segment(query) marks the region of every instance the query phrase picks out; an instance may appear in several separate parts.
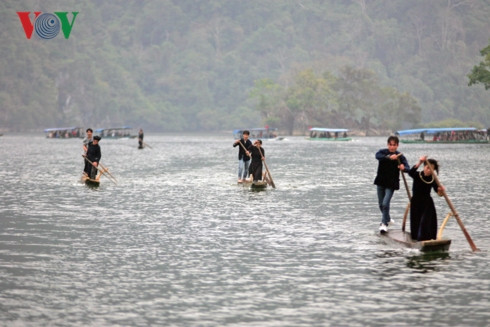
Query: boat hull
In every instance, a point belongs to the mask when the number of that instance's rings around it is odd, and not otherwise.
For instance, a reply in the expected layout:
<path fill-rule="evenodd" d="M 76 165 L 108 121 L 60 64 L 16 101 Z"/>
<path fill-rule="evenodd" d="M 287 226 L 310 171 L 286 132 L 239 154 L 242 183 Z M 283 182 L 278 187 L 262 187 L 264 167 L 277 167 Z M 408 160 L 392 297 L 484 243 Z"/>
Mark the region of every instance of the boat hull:
<path fill-rule="evenodd" d="M 450 239 L 431 240 L 423 241 L 416 241 L 411 238 L 411 234 L 409 232 L 405 232 L 401 230 L 389 230 L 388 232 L 380 233 L 381 237 L 389 241 L 403 246 L 408 248 L 412 248 L 420 250 L 421 252 L 448 251 L 451 243 Z"/>
<path fill-rule="evenodd" d="M 253 182 L 250 184 L 250 188 L 253 190 L 263 190 L 267 188 L 267 182 L 261 181 L 257 181 L 259 182 Z"/>
<path fill-rule="evenodd" d="M 99 187 L 100 185 L 100 180 L 97 180 L 91 179 L 85 176 L 82 177 L 82 182 L 84 182 L 87 186 L 94 187 Z"/>

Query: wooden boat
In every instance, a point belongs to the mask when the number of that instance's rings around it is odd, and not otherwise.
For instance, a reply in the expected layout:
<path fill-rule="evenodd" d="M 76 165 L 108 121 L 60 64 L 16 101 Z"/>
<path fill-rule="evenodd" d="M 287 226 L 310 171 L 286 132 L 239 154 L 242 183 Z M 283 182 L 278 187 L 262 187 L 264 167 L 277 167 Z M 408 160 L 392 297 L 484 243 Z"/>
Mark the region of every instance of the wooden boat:
<path fill-rule="evenodd" d="M 250 184 L 250 188 L 253 190 L 263 190 L 267 188 L 267 182 L 263 181 L 256 181 L 258 182 L 253 182 Z"/>
<path fill-rule="evenodd" d="M 400 230 L 389 230 L 386 232 L 380 233 L 380 236 L 393 243 L 401 245 L 408 248 L 418 249 L 422 252 L 444 251 L 448 251 L 451 243 L 451 239 L 442 239 L 422 241 L 416 241 L 411 238 L 411 234 L 408 232 Z"/>
<path fill-rule="evenodd" d="M 277 128 L 273 128 L 265 127 L 266 128 L 261 128 L 241 129 L 237 129 L 233 131 L 233 135 L 235 139 L 241 139 L 243 136 L 243 131 L 248 130 L 250 133 L 249 138 L 254 139 L 277 139 Z M 281 140 L 284 138 L 280 138 Z"/>
<path fill-rule="evenodd" d="M 110 139 L 131 138 L 135 138 L 137 137 L 136 133 L 132 127 L 128 126 L 122 126 L 124 127 L 106 128 L 102 128 L 96 129 L 94 134 L 106 139 Z"/>
<path fill-rule="evenodd" d="M 489 143 L 487 130 L 479 130 L 473 127 L 455 127 L 451 128 L 426 128 L 403 130 L 396 131 L 396 135 L 400 136 L 400 143 L 419 143 L 442 144 L 464 144 L 485 143 Z"/>
<path fill-rule="evenodd" d="M 76 138 L 83 138 L 84 136 L 84 129 L 80 127 L 62 127 L 60 128 L 48 128 L 44 130 L 45 135 L 46 133 L 46 138 L 55 138 L 59 139 Z"/>
<path fill-rule="evenodd" d="M 350 141 L 353 139 L 347 136 L 348 129 L 334 128 L 322 128 L 314 127 L 309 129 L 309 135 L 308 140 L 331 141 Z"/>
<path fill-rule="evenodd" d="M 88 186 L 92 187 L 96 187 L 100 186 L 100 180 L 98 175 L 97 178 L 98 179 L 91 179 L 87 176 L 83 175 L 81 180 Z"/>

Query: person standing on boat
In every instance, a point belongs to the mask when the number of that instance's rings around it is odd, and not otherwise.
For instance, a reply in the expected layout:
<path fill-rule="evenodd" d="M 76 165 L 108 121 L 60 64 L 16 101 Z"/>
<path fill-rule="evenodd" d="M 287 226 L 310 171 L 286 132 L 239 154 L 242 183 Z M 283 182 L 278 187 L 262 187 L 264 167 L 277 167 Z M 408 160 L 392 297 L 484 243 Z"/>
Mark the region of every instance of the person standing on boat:
<path fill-rule="evenodd" d="M 259 139 L 254 142 L 254 144 L 250 148 L 251 155 L 252 161 L 249 168 L 249 174 L 253 176 L 253 181 L 256 182 L 262 180 L 262 163 L 265 159 L 265 150 L 261 147 L 262 143 L 263 142 Z"/>
<path fill-rule="evenodd" d="M 413 179 L 412 198 L 410 204 L 410 219 L 411 235 L 412 239 L 419 241 L 436 239 L 437 235 L 437 218 L 436 209 L 432 198 L 430 194 L 432 188 L 440 195 L 442 195 L 445 189 L 443 186 L 439 186 L 435 180 L 428 165 L 426 164 L 427 156 L 422 156 L 417 163 L 412 167 L 408 173 Z M 438 173 L 439 166 L 437 161 L 433 159 L 427 159 L 433 171 Z M 418 167 L 424 162 L 424 167 L 423 171 L 417 171 Z"/>
<path fill-rule="evenodd" d="M 242 134 L 242 139 L 237 140 L 233 143 L 233 147 L 239 146 L 238 161 L 239 159 L 238 176 L 238 183 L 241 183 L 247 179 L 247 175 L 249 170 L 250 160 L 250 154 L 249 149 L 252 145 L 252 143 L 249 139 L 250 132 L 248 130 L 244 130 Z"/>
<path fill-rule="evenodd" d="M 83 148 L 85 154 L 87 152 L 89 143 L 91 143 L 93 140 L 93 130 L 90 128 L 89 127 L 86 131 L 86 136 L 83 140 Z"/>
<path fill-rule="evenodd" d="M 138 133 L 138 137 L 139 149 L 142 149 L 143 148 L 143 144 L 144 134 L 143 129 L 140 128 L 139 132 Z"/>
<path fill-rule="evenodd" d="M 376 153 L 375 157 L 378 161 L 378 165 L 377 174 L 374 183 L 377 187 L 378 202 L 382 215 L 381 223 L 379 228 L 380 232 L 387 232 L 389 223 L 393 221 L 390 216 L 390 202 L 395 190 L 399 190 L 399 171 L 404 171 L 408 172 L 409 166 L 408 162 L 404 155 L 397 151 L 399 144 L 399 140 L 397 136 L 390 136 L 387 141 L 387 148 L 381 149 Z"/>
<path fill-rule="evenodd" d="M 95 179 L 97 174 L 97 169 L 99 162 L 101 158 L 101 150 L 99 144 L 98 144 L 100 140 L 100 136 L 96 135 L 91 143 L 89 143 L 86 155 L 85 156 L 88 161 L 86 159 L 85 162 L 84 175 L 88 176 L 91 179 Z"/>

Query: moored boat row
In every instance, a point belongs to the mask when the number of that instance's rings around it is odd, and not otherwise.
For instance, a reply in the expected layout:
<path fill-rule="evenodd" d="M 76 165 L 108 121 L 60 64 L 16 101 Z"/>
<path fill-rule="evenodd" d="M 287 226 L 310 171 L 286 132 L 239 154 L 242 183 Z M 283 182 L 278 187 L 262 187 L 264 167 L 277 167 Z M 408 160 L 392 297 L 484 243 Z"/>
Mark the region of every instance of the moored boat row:
<path fill-rule="evenodd" d="M 453 127 L 449 128 L 425 128 L 402 130 L 397 131 L 396 135 L 400 136 L 400 143 L 418 143 L 447 144 L 449 143 L 454 144 L 489 143 L 488 136 L 488 130 L 480 129 L 473 127 Z"/>
<path fill-rule="evenodd" d="M 47 138 L 61 139 L 76 138 L 85 138 L 85 129 L 81 127 L 57 127 L 55 128 L 48 128 L 44 130 Z M 107 139 L 133 138 L 137 138 L 137 134 L 133 128 L 129 126 L 121 126 L 123 127 L 103 128 L 96 129 L 94 135 L 97 135 Z"/>

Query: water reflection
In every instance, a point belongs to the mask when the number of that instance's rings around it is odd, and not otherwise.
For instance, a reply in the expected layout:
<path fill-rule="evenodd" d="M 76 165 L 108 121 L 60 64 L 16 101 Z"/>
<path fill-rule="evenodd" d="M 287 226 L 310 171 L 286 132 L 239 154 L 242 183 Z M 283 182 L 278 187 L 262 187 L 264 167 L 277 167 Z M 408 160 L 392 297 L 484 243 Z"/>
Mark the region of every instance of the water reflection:
<path fill-rule="evenodd" d="M 410 268 L 416 272 L 423 273 L 427 273 L 429 272 L 441 270 L 441 266 L 445 267 L 444 262 L 452 258 L 448 252 L 431 252 L 429 253 L 420 253 L 422 254 L 407 257 L 406 267 Z"/>

